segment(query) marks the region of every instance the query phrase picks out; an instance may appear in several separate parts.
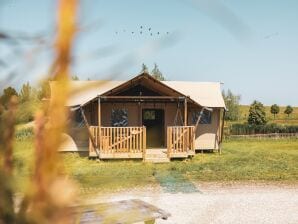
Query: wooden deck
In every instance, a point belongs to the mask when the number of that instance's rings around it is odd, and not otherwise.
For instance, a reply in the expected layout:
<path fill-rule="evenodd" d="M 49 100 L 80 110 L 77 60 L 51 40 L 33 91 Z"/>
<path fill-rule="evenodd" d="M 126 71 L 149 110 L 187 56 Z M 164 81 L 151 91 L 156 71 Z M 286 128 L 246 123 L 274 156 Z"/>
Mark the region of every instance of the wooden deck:
<path fill-rule="evenodd" d="M 194 143 L 195 138 L 194 133 L 194 126 L 173 126 L 167 128 L 167 148 L 161 149 L 146 149 L 146 127 L 105 127 L 91 126 L 90 129 L 91 136 L 89 142 L 89 157 L 98 157 L 99 153 L 99 159 L 142 159 L 147 162 L 165 162 L 170 161 L 171 158 L 186 158 L 195 154 Z"/>

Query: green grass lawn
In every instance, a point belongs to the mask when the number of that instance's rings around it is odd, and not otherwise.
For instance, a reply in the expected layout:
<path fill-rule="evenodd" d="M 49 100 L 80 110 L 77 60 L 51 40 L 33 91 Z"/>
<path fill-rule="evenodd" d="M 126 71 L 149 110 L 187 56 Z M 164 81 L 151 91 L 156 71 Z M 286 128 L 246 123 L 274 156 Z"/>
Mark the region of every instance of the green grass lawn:
<path fill-rule="evenodd" d="M 226 141 L 223 145 L 223 151 L 222 155 L 215 153 L 196 154 L 193 159 L 185 161 L 174 161 L 164 164 L 150 164 L 139 161 L 109 161 L 99 162 L 74 154 L 61 154 L 65 165 L 66 172 L 77 181 L 84 191 L 116 190 L 122 188 L 128 188 L 158 184 L 162 185 L 166 185 L 168 181 L 174 180 L 183 182 L 188 181 L 217 181 L 221 182 L 238 181 L 273 181 L 298 182 L 298 139 L 282 139 L 280 140 L 232 140 Z M 31 168 L 29 165 L 33 158 L 33 144 L 30 140 L 16 141 L 16 149 L 14 154 L 16 167 L 16 186 L 18 190 L 22 191 L 27 183 L 28 178 Z"/>

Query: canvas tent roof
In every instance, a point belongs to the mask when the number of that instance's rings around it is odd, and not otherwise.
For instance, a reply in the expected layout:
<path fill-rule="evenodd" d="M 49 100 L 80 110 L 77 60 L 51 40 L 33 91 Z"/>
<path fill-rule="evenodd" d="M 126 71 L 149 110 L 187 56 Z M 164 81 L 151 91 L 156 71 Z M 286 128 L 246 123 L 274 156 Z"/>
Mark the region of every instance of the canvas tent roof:
<path fill-rule="evenodd" d="M 163 83 L 172 88 L 182 93 L 187 96 L 188 96 L 194 101 L 203 106 L 210 107 L 212 107 L 225 108 L 225 104 L 222 96 L 220 84 L 219 82 L 199 82 L 179 81 L 164 81 Z"/>
<path fill-rule="evenodd" d="M 182 94 L 191 98 L 195 102 L 202 106 L 210 107 L 215 108 L 225 108 L 225 104 L 222 96 L 219 82 L 204 82 L 170 81 L 162 81 L 162 83 L 171 88 Z M 97 97 L 127 82 L 128 81 L 112 81 L 71 81 L 70 86 L 71 92 L 71 96 L 70 96 L 66 106 L 76 106 L 83 105 L 88 102 Z M 51 89 L 51 94 L 55 94 L 55 89 L 56 83 L 51 81 L 50 85 Z"/>

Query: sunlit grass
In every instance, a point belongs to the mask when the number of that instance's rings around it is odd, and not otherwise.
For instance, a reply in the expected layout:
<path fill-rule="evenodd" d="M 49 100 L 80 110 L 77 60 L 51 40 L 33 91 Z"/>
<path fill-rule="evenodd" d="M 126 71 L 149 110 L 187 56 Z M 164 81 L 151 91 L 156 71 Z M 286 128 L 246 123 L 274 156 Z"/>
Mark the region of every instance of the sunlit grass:
<path fill-rule="evenodd" d="M 106 191 L 115 191 L 121 189 L 127 189 L 139 187 L 159 185 L 160 179 L 155 176 L 164 177 L 171 175 L 184 177 L 180 181 L 187 179 L 194 181 L 276 181 L 298 182 L 298 139 L 281 139 L 279 140 L 234 140 L 228 141 L 223 144 L 223 154 L 211 153 L 197 154 L 192 160 L 184 161 L 174 161 L 164 164 L 150 164 L 139 161 L 102 161 L 90 160 L 85 157 L 81 157 L 77 154 L 62 154 L 66 172 L 80 184 L 82 193 Z M 30 171 L 29 163 L 33 158 L 32 150 L 33 146 L 30 140 L 16 141 L 16 150 L 14 155 L 17 166 L 16 175 L 18 190 L 22 191 L 22 185 L 27 183 L 22 181 L 29 175 Z"/>

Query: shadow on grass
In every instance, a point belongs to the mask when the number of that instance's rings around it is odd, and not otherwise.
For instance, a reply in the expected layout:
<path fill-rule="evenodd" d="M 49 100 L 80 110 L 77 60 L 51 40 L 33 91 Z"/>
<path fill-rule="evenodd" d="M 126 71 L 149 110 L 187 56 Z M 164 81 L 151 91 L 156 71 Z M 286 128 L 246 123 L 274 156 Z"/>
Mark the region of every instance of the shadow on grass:
<path fill-rule="evenodd" d="M 169 171 L 165 171 L 161 172 L 155 171 L 155 177 L 157 181 L 163 189 L 164 192 L 171 193 L 202 193 L 192 182 L 183 175 L 177 171 L 171 170 L 167 170 Z"/>

